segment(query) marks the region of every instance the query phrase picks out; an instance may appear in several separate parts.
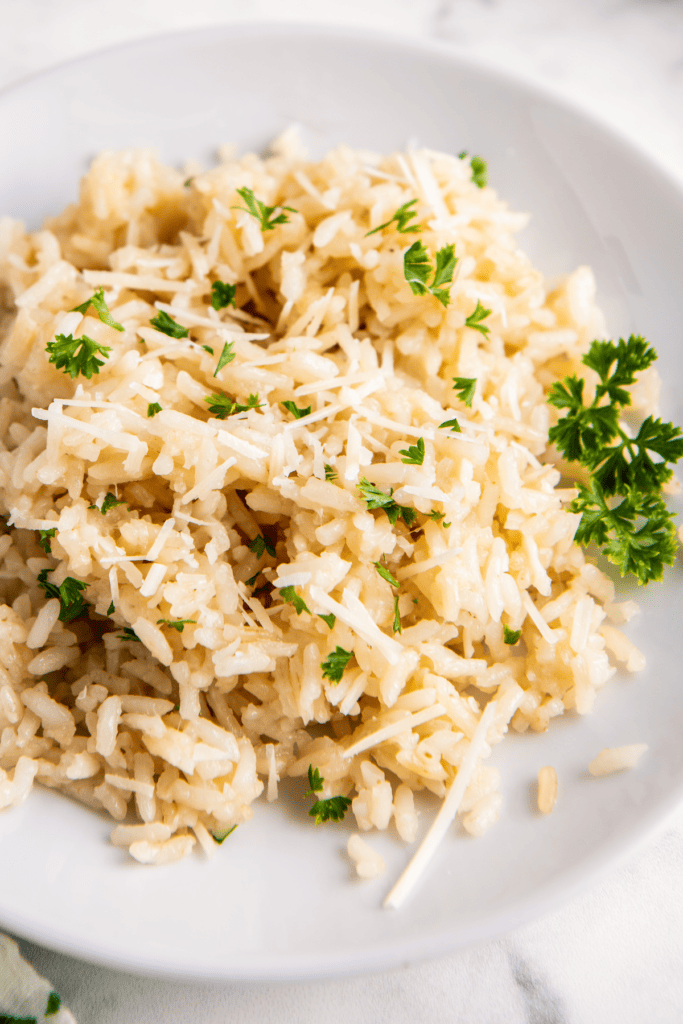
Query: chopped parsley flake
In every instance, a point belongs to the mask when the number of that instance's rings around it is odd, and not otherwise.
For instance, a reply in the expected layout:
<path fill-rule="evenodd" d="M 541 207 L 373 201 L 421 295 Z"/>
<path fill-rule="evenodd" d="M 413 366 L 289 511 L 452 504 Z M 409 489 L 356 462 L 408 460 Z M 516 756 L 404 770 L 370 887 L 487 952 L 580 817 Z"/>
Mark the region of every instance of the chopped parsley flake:
<path fill-rule="evenodd" d="M 61 1000 L 59 995 L 55 991 L 51 991 L 49 995 L 47 1004 L 44 1016 L 50 1016 L 55 1014 L 59 1011 L 61 1004 Z"/>
<path fill-rule="evenodd" d="M 223 347 L 219 360 L 213 375 L 215 379 L 222 368 L 223 368 L 235 359 L 234 346 L 234 342 L 226 342 Z"/>
<path fill-rule="evenodd" d="M 334 482 L 337 478 L 337 474 L 331 465 L 325 463 L 324 467 L 325 473 L 325 480 L 329 482 Z"/>
<path fill-rule="evenodd" d="M 219 419 L 225 419 L 229 416 L 253 409 L 260 408 L 259 398 L 258 394 L 250 394 L 246 404 L 242 404 L 234 401 L 224 394 L 214 394 L 205 397 L 204 401 L 208 403 L 210 413 Z"/>
<path fill-rule="evenodd" d="M 262 232 L 273 230 L 276 225 L 288 223 L 289 219 L 284 211 L 295 213 L 299 211 L 287 206 L 268 206 L 256 198 L 252 190 L 246 187 L 235 190 L 244 201 L 245 206 L 233 206 L 232 209 L 243 210 L 251 215 L 259 222 Z M 272 216 L 277 210 L 281 211 L 276 217 Z"/>
<path fill-rule="evenodd" d="M 231 306 L 235 307 L 235 298 L 237 286 L 218 280 L 212 283 L 211 292 L 211 305 L 214 310 L 218 310 Z"/>
<path fill-rule="evenodd" d="M 394 587 L 399 588 L 400 584 L 391 573 L 385 565 L 378 561 L 373 563 L 380 576 Z"/>
<path fill-rule="evenodd" d="M 86 335 L 74 338 L 72 334 L 66 335 L 60 334 L 55 336 L 55 341 L 47 343 L 46 348 L 49 357 L 48 361 L 74 378 L 80 374 L 88 379 L 92 378 L 93 374 L 98 374 L 106 359 L 111 351 L 110 347 L 101 345 Z M 97 359 L 98 354 L 104 356 L 104 360 Z"/>
<path fill-rule="evenodd" d="M 516 645 L 520 640 L 522 633 L 521 629 L 516 631 L 511 629 L 505 624 L 503 625 L 504 637 L 504 643 L 508 645 Z"/>
<path fill-rule="evenodd" d="M 454 381 L 453 390 L 459 392 L 458 397 L 466 406 L 471 407 L 476 388 L 477 378 L 454 377 L 453 380 Z"/>
<path fill-rule="evenodd" d="M 399 455 L 406 456 L 401 460 L 403 464 L 417 465 L 423 465 L 425 453 L 425 444 L 423 438 L 419 437 L 416 445 L 409 446 L 408 449 L 399 451 Z"/>
<path fill-rule="evenodd" d="M 157 316 L 149 321 L 154 328 L 172 338 L 179 339 L 189 338 L 189 330 L 178 323 L 165 311 L 160 311 Z"/>
<path fill-rule="evenodd" d="M 305 602 L 296 592 L 294 586 L 290 586 L 279 588 L 279 592 L 284 602 L 293 604 L 298 616 L 305 610 L 310 615 L 310 611 Z"/>
<path fill-rule="evenodd" d="M 261 558 L 266 550 L 271 557 L 276 557 L 276 550 L 271 540 L 266 536 L 258 534 L 248 546 L 250 551 L 256 554 L 257 558 Z"/>
<path fill-rule="evenodd" d="M 401 619 L 399 611 L 399 598 L 398 594 L 394 594 L 394 612 L 393 629 L 394 633 L 401 633 L 402 631 Z"/>
<path fill-rule="evenodd" d="M 118 639 L 126 640 L 130 641 L 141 642 L 140 639 L 131 627 L 123 627 L 123 633 L 117 636 Z"/>
<path fill-rule="evenodd" d="M 326 615 L 319 613 L 319 616 L 328 626 L 331 630 L 333 628 L 336 621 L 336 616 L 331 613 Z"/>
<path fill-rule="evenodd" d="M 331 652 L 326 659 L 321 664 L 322 673 L 323 677 L 329 679 L 335 684 L 339 683 L 346 668 L 353 655 L 353 651 L 348 651 L 337 645 L 335 651 Z"/>
<path fill-rule="evenodd" d="M 160 404 L 155 402 L 156 403 L 149 403 L 147 409 L 147 417 L 152 418 L 158 413 L 162 411 L 162 408 Z"/>
<path fill-rule="evenodd" d="M 492 310 L 484 308 L 477 299 L 477 304 L 474 311 L 466 318 L 465 325 L 478 331 L 485 336 L 490 332 L 490 328 L 480 322 L 491 314 Z"/>
<path fill-rule="evenodd" d="M 309 816 L 316 818 L 316 824 L 324 823 L 330 820 L 335 821 L 343 820 L 346 812 L 351 803 L 351 799 L 347 797 L 337 796 L 315 802 L 309 811 Z M 309 765 L 308 776 L 310 789 L 305 796 L 314 795 L 322 790 L 324 781 L 318 770 Z"/>
<path fill-rule="evenodd" d="M 107 615 L 109 616 L 113 614 L 115 610 L 115 606 L 113 600 L 112 600 L 107 610 Z"/>
<path fill-rule="evenodd" d="M 60 602 L 59 620 L 64 623 L 68 623 L 74 620 L 84 613 L 89 604 L 83 599 L 82 592 L 87 589 L 88 584 L 69 576 L 58 586 L 48 581 L 47 577 L 53 570 L 44 569 L 38 574 L 37 581 L 38 586 L 42 588 L 48 598 L 58 598 Z"/>
<path fill-rule="evenodd" d="M 367 232 L 365 238 L 378 232 L 395 222 L 397 231 L 401 233 L 417 233 L 420 229 L 419 225 L 412 225 L 408 226 L 410 220 L 416 217 L 417 213 L 409 209 L 417 203 L 417 199 L 413 199 L 399 207 L 388 221 Z"/>
<path fill-rule="evenodd" d="M 421 241 L 417 241 L 404 253 L 404 276 L 414 294 L 419 295 L 433 294 L 445 308 L 451 300 L 449 290 L 443 286 L 451 283 L 457 259 L 454 245 L 450 244 L 437 251 L 434 269 L 428 253 Z M 432 281 L 427 283 L 433 269 L 434 274 Z"/>
<path fill-rule="evenodd" d="M 157 621 L 157 625 L 166 625 L 180 633 L 184 632 L 184 626 L 188 624 L 196 624 L 196 620 L 172 620 L 161 618 Z"/>
<path fill-rule="evenodd" d="M 109 492 L 104 497 L 101 507 L 94 504 L 87 507 L 91 510 L 98 511 L 103 515 L 107 514 L 110 510 L 120 505 L 125 505 L 126 502 L 117 498 L 113 493 Z"/>
<path fill-rule="evenodd" d="M 471 158 L 470 165 L 472 171 L 471 180 L 477 187 L 484 188 L 488 183 L 488 170 L 487 161 L 481 157 L 476 155 Z"/>
<path fill-rule="evenodd" d="M 245 585 L 250 587 L 254 586 L 257 579 L 260 574 L 260 569 L 255 574 L 247 580 L 245 581 Z"/>
<path fill-rule="evenodd" d="M 453 419 L 443 422 L 439 425 L 439 429 L 444 428 L 450 428 L 452 432 L 462 432 L 459 424 L 457 418 L 453 418 Z"/>
<path fill-rule="evenodd" d="M 104 298 L 103 288 L 99 287 L 92 296 L 81 305 L 74 307 L 72 311 L 82 313 L 84 316 L 88 311 L 91 305 L 96 311 L 100 320 L 107 325 L 120 332 L 124 332 L 124 327 L 114 319 Z"/>
<path fill-rule="evenodd" d="M 384 510 L 393 526 L 400 517 L 408 527 L 412 528 L 417 518 L 417 513 L 415 509 L 409 506 L 398 505 L 392 497 L 393 487 L 388 494 L 382 491 L 365 478 L 361 478 L 360 482 L 357 486 L 366 502 L 368 510 L 379 508 Z"/>
<path fill-rule="evenodd" d="M 210 346 L 202 343 L 201 348 L 209 354 L 214 356 L 214 349 Z"/>
<path fill-rule="evenodd" d="M 56 533 L 56 528 L 48 530 L 39 530 L 39 545 L 46 554 L 51 554 L 51 539 L 55 537 Z"/>
<path fill-rule="evenodd" d="M 285 401 L 280 403 L 283 407 L 293 415 L 296 419 L 300 419 L 310 414 L 312 406 L 299 408 L 293 401 Z"/>

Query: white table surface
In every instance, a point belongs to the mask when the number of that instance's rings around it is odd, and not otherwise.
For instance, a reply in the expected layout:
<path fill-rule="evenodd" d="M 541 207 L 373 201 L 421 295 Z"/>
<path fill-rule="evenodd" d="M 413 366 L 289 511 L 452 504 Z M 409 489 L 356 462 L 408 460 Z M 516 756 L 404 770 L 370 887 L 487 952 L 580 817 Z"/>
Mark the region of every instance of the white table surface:
<path fill-rule="evenodd" d="M 679 1024 L 683 1019 L 683 807 L 660 834 L 587 893 L 561 909 L 494 942 L 435 961 L 362 978 L 303 984 L 194 984 L 163 982 L 93 966 L 26 942 L 19 942 L 26 958 L 51 981 L 80 1024 L 217 1024 L 233 1020 L 245 1024 L 414 1024 L 645 1024 Z M 448 41 L 458 50 L 532 78 L 588 108 L 641 145 L 683 182 L 683 0 L 286 0 L 115 0 L 0 0 L 0 88 L 72 56 L 129 39 L 212 24 L 252 20 L 311 21 L 359 26 Z"/>

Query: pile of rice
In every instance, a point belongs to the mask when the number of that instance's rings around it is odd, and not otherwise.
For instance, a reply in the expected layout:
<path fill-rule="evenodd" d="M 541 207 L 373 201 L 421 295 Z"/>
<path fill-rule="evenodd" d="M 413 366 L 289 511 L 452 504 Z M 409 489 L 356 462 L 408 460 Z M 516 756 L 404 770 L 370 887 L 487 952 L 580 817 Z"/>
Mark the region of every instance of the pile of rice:
<path fill-rule="evenodd" d="M 255 798 L 274 799 L 282 782 L 317 767 L 325 783 L 319 798 L 349 794 L 359 830 L 395 828 L 410 843 L 418 831 L 414 794 L 424 788 L 446 799 L 442 831 L 458 811 L 468 832 L 480 836 L 500 815 L 499 771 L 484 762 L 509 729 L 542 731 L 568 708 L 586 714 L 619 660 L 634 671 L 644 658 L 618 629 L 635 607 L 615 604 L 612 583 L 573 542 L 578 519 L 563 508 L 576 492 L 558 487 L 560 472 L 543 458 L 552 412 L 545 397 L 551 382 L 579 368 L 581 355 L 604 330 L 590 270 L 584 267 L 550 286 L 517 247 L 514 236 L 527 219 L 471 180 L 470 161 L 426 150 L 382 157 L 341 147 L 314 164 L 287 132 L 266 159 L 223 152 L 221 165 L 207 172 L 168 169 L 146 150 L 100 154 L 81 184 L 80 201 L 34 234 L 7 218 L 0 222 L 0 276 L 9 308 L 0 357 L 0 511 L 8 521 L 0 546 L 0 807 L 19 805 L 36 781 L 104 809 L 119 823 L 111 837 L 141 862 L 165 863 L 187 855 L 197 842 L 211 856 L 219 838 L 252 817 Z M 419 237 L 432 255 L 453 242 L 458 260 L 447 308 L 431 295 L 414 295 L 404 277 L 403 253 Z M 98 375 L 73 379 L 49 362 L 46 346 L 58 334 L 85 334 L 112 349 Z M 70 623 L 59 622 L 60 603 L 36 583 L 44 568 L 55 586 L 71 575 L 87 584 L 88 613 Z M 357 485 L 364 478 L 418 513 L 413 528 L 367 506 Z M 246 186 L 267 205 L 292 207 L 287 222 L 263 232 L 235 190 Z M 218 391 L 244 404 L 257 391 L 261 406 L 217 420 L 204 399 Z M 123 333 L 73 309 L 100 288 Z M 413 198 L 419 234 L 400 234 L 395 224 L 366 236 Z M 354 655 L 338 684 L 324 677 L 321 664 L 338 645 Z M 236 308 L 212 309 L 210 288 L 215 280 L 237 285 Z M 656 399 L 657 379 L 650 370 L 633 392 L 634 407 L 648 411 Z M 172 339 L 149 324 L 163 310 L 189 330 L 189 339 Z M 402 632 L 394 632 L 394 588 L 376 572 L 380 559 L 397 581 Z M 456 376 L 478 380 L 470 409 L 452 386 Z M 464 324 L 479 302 L 490 311 L 484 334 Z M 424 465 L 406 465 L 400 452 L 424 438 Z M 277 592 L 291 586 L 309 609 L 299 612 Z M 224 343 L 233 342 L 235 359 L 213 376 Z M 258 557 L 248 546 L 261 534 L 277 551 Z M 109 492 L 125 502 L 103 515 L 97 508 Z M 281 404 L 288 400 L 312 411 L 298 420 Z M 56 530 L 49 555 L 41 549 L 39 531 Z M 503 626 L 523 632 L 519 645 L 505 644 Z M 157 620 L 193 620 L 179 632 Z M 438 427 L 456 416 L 462 433 Z"/>

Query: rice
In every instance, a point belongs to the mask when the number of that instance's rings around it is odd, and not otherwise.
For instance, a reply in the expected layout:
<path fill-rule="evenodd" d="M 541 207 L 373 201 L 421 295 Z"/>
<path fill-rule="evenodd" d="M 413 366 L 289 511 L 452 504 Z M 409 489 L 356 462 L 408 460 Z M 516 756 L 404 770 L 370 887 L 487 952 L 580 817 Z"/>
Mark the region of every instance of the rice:
<path fill-rule="evenodd" d="M 0 281 L 9 309 L 0 354 L 0 504 L 7 523 L 0 540 L 0 796 L 5 807 L 23 801 L 34 779 L 109 812 L 118 822 L 111 839 L 142 863 L 171 863 L 198 846 L 208 855 L 235 827 L 250 820 L 257 797 L 274 800 L 289 780 L 316 768 L 324 780 L 318 798 L 348 798 L 359 830 L 394 828 L 410 844 L 418 833 L 415 794 L 427 789 L 445 801 L 424 843 L 386 902 L 399 906 L 458 812 L 467 831 L 480 836 L 501 815 L 500 775 L 484 761 L 508 731 L 544 731 L 566 709 L 585 714 L 614 671 L 609 656 L 638 671 L 645 659 L 617 627 L 633 614 L 632 601 L 615 606 L 612 582 L 573 544 L 578 518 L 565 510 L 574 495 L 545 456 L 552 413 L 545 396 L 552 381 L 578 369 L 582 353 L 604 330 L 591 271 L 584 267 L 550 285 L 517 247 L 514 234 L 527 220 L 471 179 L 468 161 L 426 150 L 383 157 L 342 147 L 311 163 L 287 133 L 267 158 L 230 159 L 188 181 L 144 150 L 98 155 L 81 184 L 79 201 L 35 233 L 3 220 Z M 430 255 L 452 243 L 458 260 L 446 303 L 408 287 L 403 255 L 418 236 Z M 72 377 L 49 360 L 47 346 L 66 333 L 103 345 L 99 372 Z M 380 871 L 380 859 L 355 835 L 348 850 L 364 877 Z M 56 595 L 75 581 L 85 584 L 83 613 L 70 619 Z M 245 207 L 245 187 L 269 209 L 275 223 L 264 230 Z M 394 213 L 411 202 L 418 234 L 397 232 Z M 120 332 L 99 317 L 90 299 L 99 287 Z M 471 406 L 460 401 L 453 378 L 476 380 Z M 351 656 L 337 679 L 324 666 L 338 650 Z M 634 406 L 647 413 L 657 390 L 654 376 Z M 467 324 L 478 302 L 489 311 L 481 329 Z M 540 810 L 552 809 L 547 776 L 539 784 Z M 215 281 L 234 292 L 231 303 L 216 302 Z M 522 633 L 518 645 L 507 644 L 504 628 Z M 158 327 L 169 316 L 171 335 Z"/>

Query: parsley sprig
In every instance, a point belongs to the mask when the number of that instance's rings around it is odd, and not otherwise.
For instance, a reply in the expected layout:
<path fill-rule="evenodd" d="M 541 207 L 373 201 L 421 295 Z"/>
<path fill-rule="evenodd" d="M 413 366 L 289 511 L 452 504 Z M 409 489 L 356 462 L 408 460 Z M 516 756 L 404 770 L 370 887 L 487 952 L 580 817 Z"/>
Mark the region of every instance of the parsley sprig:
<path fill-rule="evenodd" d="M 80 374 L 90 380 L 94 374 L 99 374 L 100 370 L 111 351 L 111 347 L 101 345 L 86 335 L 74 338 L 72 334 L 66 335 L 58 334 L 53 341 L 47 343 L 46 348 L 49 362 L 70 375 L 72 379 Z M 104 356 L 102 360 L 97 358 L 98 354 Z"/>
<path fill-rule="evenodd" d="M 316 818 L 316 824 L 324 823 L 330 820 L 335 821 L 342 821 L 352 801 L 349 797 L 336 796 L 325 799 L 317 799 L 309 811 L 309 816 Z M 308 773 L 309 789 L 305 795 L 314 795 L 323 790 L 324 779 L 320 774 L 318 769 L 309 764 Z"/>
<path fill-rule="evenodd" d="M 218 363 L 214 372 L 213 377 L 215 378 L 223 367 L 227 365 L 235 359 L 234 346 L 234 342 L 226 342 L 223 347 Z"/>
<path fill-rule="evenodd" d="M 268 206 L 256 198 L 253 191 L 247 187 L 236 189 L 246 206 L 235 206 L 231 207 L 248 213 L 258 221 L 262 232 L 273 230 L 276 225 L 288 223 L 289 219 L 284 211 L 295 213 L 299 211 L 287 206 Z M 276 216 L 272 216 L 277 210 L 282 211 Z"/>
<path fill-rule="evenodd" d="M 80 616 L 88 607 L 88 603 L 82 598 L 82 592 L 87 589 L 88 584 L 73 577 L 68 577 L 58 586 L 50 582 L 46 577 L 54 570 L 44 569 L 38 574 L 37 581 L 38 586 L 42 588 L 48 598 L 58 598 L 60 602 L 59 620 L 64 623 L 71 622 Z"/>
<path fill-rule="evenodd" d="M 420 225 L 409 225 L 409 221 L 417 216 L 416 212 L 409 209 L 417 203 L 417 199 L 413 199 L 399 207 L 388 221 L 367 232 L 365 237 L 375 234 L 394 223 L 396 224 L 396 230 L 401 233 L 417 233 L 420 229 Z"/>
<path fill-rule="evenodd" d="M 577 484 L 579 495 L 569 506 L 569 510 L 582 515 L 575 539 L 582 545 L 594 541 L 623 575 L 634 574 L 641 584 L 662 579 L 663 567 L 673 563 L 677 547 L 674 524 L 661 495 L 661 488 L 672 476 L 671 465 L 683 456 L 683 439 L 680 428 L 648 415 L 634 437 L 630 437 L 621 424 L 620 415 L 632 402 L 627 388 L 635 382 L 637 374 L 648 368 L 657 358 L 655 350 L 640 336 L 631 335 L 627 341 L 594 341 L 581 361 L 597 374 L 599 379 L 592 402 L 588 405 L 584 400 L 585 379 L 572 375 L 552 385 L 548 398 L 549 404 L 568 411 L 549 431 L 549 438 L 569 461 L 576 461 L 590 472 L 590 485 Z M 624 499 L 618 504 L 613 500 L 618 497 Z"/>
<path fill-rule="evenodd" d="M 347 651 L 342 646 L 337 645 L 334 651 L 330 653 L 326 659 L 321 664 L 322 673 L 323 677 L 328 679 L 335 684 L 339 683 L 347 666 L 353 655 L 353 651 Z"/>
<path fill-rule="evenodd" d="M 304 407 L 297 407 L 294 401 L 288 400 L 280 403 L 283 407 L 293 415 L 296 419 L 300 419 L 310 414 L 312 406 Z"/>
<path fill-rule="evenodd" d="M 452 389 L 458 392 L 458 397 L 466 406 L 471 407 L 475 393 L 477 380 L 476 378 L 453 377 L 454 384 Z M 440 426 L 453 426 L 453 420 L 445 424 Z"/>
<path fill-rule="evenodd" d="M 120 332 L 124 332 L 124 327 L 118 322 L 113 317 L 104 298 L 103 288 L 100 286 L 90 298 L 80 305 L 73 308 L 71 311 L 79 312 L 85 315 L 91 306 L 95 309 L 101 322 L 102 322 Z"/>
<path fill-rule="evenodd" d="M 399 454 L 406 457 L 401 459 L 402 463 L 412 465 L 423 465 L 425 453 L 425 445 L 424 440 L 421 436 L 415 445 L 410 445 L 407 449 L 399 451 Z"/>
<path fill-rule="evenodd" d="M 174 339 L 183 339 L 189 337 L 189 330 L 178 323 L 165 311 L 159 311 L 158 315 L 149 321 L 152 326 L 158 331 Z"/>
<path fill-rule="evenodd" d="M 257 558 L 261 558 L 266 551 L 271 557 L 276 557 L 276 551 L 272 541 L 267 536 L 258 534 L 248 546 L 249 550 L 256 554 Z"/>
<path fill-rule="evenodd" d="M 444 286 L 452 282 L 454 270 L 457 262 L 454 245 L 450 244 L 437 251 L 433 268 L 429 254 L 421 240 L 416 242 L 404 253 L 404 276 L 414 295 L 422 295 L 433 294 L 445 308 L 451 300 L 449 290 Z M 434 276 L 430 284 L 428 280 L 433 271 Z"/>
<path fill-rule="evenodd" d="M 491 314 L 492 310 L 484 308 L 477 299 L 477 304 L 474 311 L 466 318 L 465 325 L 478 331 L 485 336 L 490 332 L 490 328 L 481 322 Z"/>
<path fill-rule="evenodd" d="M 279 592 L 284 602 L 292 604 L 298 616 L 304 611 L 310 615 L 311 613 L 304 600 L 297 594 L 294 586 L 291 585 L 280 588 Z"/>
<path fill-rule="evenodd" d="M 237 286 L 217 280 L 211 285 L 211 298 L 210 300 L 212 308 L 217 311 L 223 308 L 229 307 L 230 305 L 235 306 L 235 298 Z"/>
<path fill-rule="evenodd" d="M 51 539 L 55 537 L 56 533 L 56 528 L 39 531 L 39 545 L 46 554 L 51 554 Z"/>

